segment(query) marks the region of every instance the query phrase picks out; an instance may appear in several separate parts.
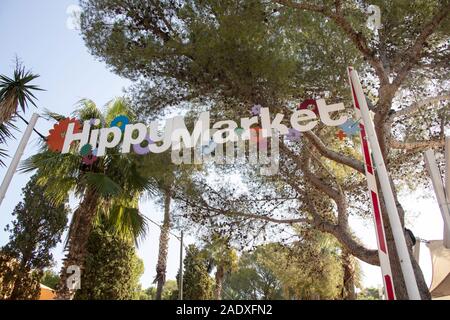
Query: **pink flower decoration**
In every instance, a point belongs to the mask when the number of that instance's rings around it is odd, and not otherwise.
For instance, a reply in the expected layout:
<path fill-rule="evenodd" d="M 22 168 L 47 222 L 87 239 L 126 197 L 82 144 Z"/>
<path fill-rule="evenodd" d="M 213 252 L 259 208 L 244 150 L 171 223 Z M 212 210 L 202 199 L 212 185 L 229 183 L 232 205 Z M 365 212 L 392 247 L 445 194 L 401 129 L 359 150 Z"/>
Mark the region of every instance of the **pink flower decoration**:
<path fill-rule="evenodd" d="M 261 110 L 262 106 L 258 104 L 257 104 L 253 106 L 251 110 L 252 114 L 256 116 L 257 115 L 259 115 Z"/>

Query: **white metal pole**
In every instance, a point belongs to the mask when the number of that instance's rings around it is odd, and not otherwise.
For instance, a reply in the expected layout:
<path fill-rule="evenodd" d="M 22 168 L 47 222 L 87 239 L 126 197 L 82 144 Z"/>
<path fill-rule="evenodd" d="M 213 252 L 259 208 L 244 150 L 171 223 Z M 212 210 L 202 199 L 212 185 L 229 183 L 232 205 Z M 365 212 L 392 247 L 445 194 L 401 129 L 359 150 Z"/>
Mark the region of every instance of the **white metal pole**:
<path fill-rule="evenodd" d="M 445 180 L 446 196 L 449 203 L 450 201 L 450 136 L 446 136 L 445 139 Z"/>
<path fill-rule="evenodd" d="M 432 150 L 427 150 L 424 154 L 424 156 L 426 167 L 432 181 L 433 187 L 440 210 L 442 215 L 444 227 L 443 239 L 443 243 L 446 248 L 450 248 L 450 212 L 448 204 L 445 193 L 444 186 L 442 180 L 441 174 L 437 165 L 434 153 Z"/>
<path fill-rule="evenodd" d="M 449 215 L 450 213 L 450 136 L 445 137 L 445 178 L 444 176 L 445 182 L 444 181 L 445 186 L 445 192 L 447 207 L 447 211 Z M 448 225 L 444 232 L 444 244 L 446 248 L 450 249 L 450 231 L 449 233 L 450 226 Z"/>
<path fill-rule="evenodd" d="M 34 112 L 24 133 L 17 149 L 12 160 L 0 187 L 0 207 L 5 196 L 11 181 L 16 171 L 18 165 L 23 154 L 25 148 L 28 142 L 35 125 L 39 117 L 37 113 Z"/>
<path fill-rule="evenodd" d="M 389 178 L 373 124 L 359 78 L 357 73 L 353 68 L 349 67 L 349 72 L 352 82 L 352 91 L 359 106 L 362 118 L 364 122 L 367 135 L 374 159 L 375 167 L 378 176 L 391 226 L 398 255 L 407 290 L 408 296 L 410 300 L 421 300 L 421 298 L 417 284 L 404 234 L 404 228 L 402 227 Z"/>

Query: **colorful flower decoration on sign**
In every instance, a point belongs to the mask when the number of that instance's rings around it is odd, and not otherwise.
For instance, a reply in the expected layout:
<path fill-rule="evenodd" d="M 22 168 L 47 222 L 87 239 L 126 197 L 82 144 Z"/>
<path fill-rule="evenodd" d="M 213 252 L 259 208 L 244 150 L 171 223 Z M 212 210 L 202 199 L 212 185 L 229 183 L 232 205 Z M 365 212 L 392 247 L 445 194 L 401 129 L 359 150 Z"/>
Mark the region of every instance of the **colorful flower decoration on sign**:
<path fill-rule="evenodd" d="M 286 139 L 290 141 L 299 141 L 301 136 L 301 134 L 298 130 L 291 128 L 288 129 L 288 134 L 286 135 Z"/>
<path fill-rule="evenodd" d="M 91 118 L 89 121 L 90 125 L 92 126 L 96 126 L 100 125 L 101 122 L 100 119 Z"/>
<path fill-rule="evenodd" d="M 263 140 L 262 133 L 262 128 L 258 127 L 254 127 L 256 128 L 250 128 L 250 140 L 252 141 L 259 142 L 262 138 Z"/>
<path fill-rule="evenodd" d="M 98 158 L 93 154 L 91 153 L 92 154 L 83 157 L 82 160 L 83 164 L 87 165 L 91 165 L 96 162 Z"/>
<path fill-rule="evenodd" d="M 360 130 L 359 125 L 359 123 L 350 119 L 348 119 L 345 123 L 339 126 L 347 135 L 352 136 L 358 134 Z"/>
<path fill-rule="evenodd" d="M 92 153 L 92 146 L 90 144 L 86 144 L 81 147 L 79 152 L 81 156 L 86 156 Z"/>
<path fill-rule="evenodd" d="M 255 116 L 260 114 L 262 106 L 259 104 L 257 104 L 253 106 L 251 110 L 252 114 Z"/>
<path fill-rule="evenodd" d="M 297 107 L 297 110 L 308 109 L 312 111 L 318 116 L 319 116 L 319 111 L 316 100 L 314 99 L 308 99 L 304 101 Z"/>
<path fill-rule="evenodd" d="M 148 136 L 150 135 L 147 135 L 144 141 L 147 141 L 147 146 L 143 147 L 142 147 L 140 143 L 138 144 L 133 144 L 133 149 L 136 154 L 143 155 L 150 153 L 149 145 L 156 143 Z"/>
<path fill-rule="evenodd" d="M 345 136 L 346 138 L 347 136 L 343 130 L 339 130 L 336 134 L 336 135 L 341 141 L 344 140 Z"/>
<path fill-rule="evenodd" d="M 73 133 L 77 133 L 81 132 L 81 126 L 80 122 L 76 119 L 65 118 L 61 120 L 56 124 L 52 127 L 54 128 L 50 130 L 46 140 L 48 147 L 48 149 L 54 152 L 61 152 L 64 145 L 65 137 L 69 123 L 74 123 L 74 128 Z"/>
<path fill-rule="evenodd" d="M 123 115 L 120 115 L 111 121 L 110 126 L 111 127 L 112 127 L 116 126 L 120 128 L 123 133 L 125 130 L 125 126 L 129 123 L 129 119 L 127 116 Z"/>
<path fill-rule="evenodd" d="M 244 129 L 239 127 L 234 129 L 235 133 L 239 136 L 241 136 L 244 131 Z"/>
<path fill-rule="evenodd" d="M 96 148 L 94 151 L 90 144 L 86 144 L 82 146 L 80 150 L 80 155 L 82 155 L 82 163 L 86 165 L 91 165 L 98 159 L 96 156 Z"/>
<path fill-rule="evenodd" d="M 214 151 L 216 147 L 217 144 L 211 139 L 208 145 L 206 145 L 202 146 L 202 152 L 203 154 L 207 155 Z"/>

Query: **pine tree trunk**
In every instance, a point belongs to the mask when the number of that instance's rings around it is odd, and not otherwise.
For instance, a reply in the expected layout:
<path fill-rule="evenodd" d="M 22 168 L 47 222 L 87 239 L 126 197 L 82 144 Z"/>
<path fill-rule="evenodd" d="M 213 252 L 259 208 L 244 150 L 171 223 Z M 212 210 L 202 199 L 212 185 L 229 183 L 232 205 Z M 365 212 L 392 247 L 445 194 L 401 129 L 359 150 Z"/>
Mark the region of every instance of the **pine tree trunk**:
<path fill-rule="evenodd" d="M 385 229 L 387 246 L 389 251 L 389 255 L 396 297 L 399 300 L 407 300 L 408 296 L 405 283 L 398 256 L 392 231 L 384 202 L 381 198 L 380 200 Z M 412 255 L 412 243 L 408 241 L 408 235 L 405 233 L 405 238 L 407 242 L 411 260 L 420 294 L 423 300 L 430 300 L 431 296 L 423 275 L 422 271 Z M 404 214 L 401 205 L 397 202 L 400 217 L 403 227 L 404 225 Z M 394 189 L 394 195 L 396 198 L 396 192 Z"/>
<path fill-rule="evenodd" d="M 21 291 L 22 291 L 23 287 L 23 283 L 24 271 L 22 268 L 19 270 L 17 270 L 17 273 L 16 278 L 14 282 L 13 288 L 9 297 L 10 300 L 24 300 L 26 299 Z"/>
<path fill-rule="evenodd" d="M 389 251 L 389 256 L 395 291 L 396 299 L 401 300 L 409 300 L 404 279 L 400 264 L 390 223 L 386 208 L 382 191 L 378 177 L 377 180 L 377 185 L 380 195 L 380 204 L 385 230 L 387 246 Z M 431 300 L 431 295 L 424 278 L 422 270 L 413 257 L 412 252 L 412 244 L 407 240 L 408 249 L 417 282 L 418 287 L 422 300 Z M 385 118 L 378 114 L 376 114 L 374 119 L 376 132 L 378 137 L 382 154 L 386 164 L 387 170 L 389 171 L 388 153 L 388 138 L 383 133 L 383 127 L 385 123 Z M 398 199 L 397 192 L 394 184 L 391 178 L 390 182 L 402 226 L 404 227 L 404 219 L 405 213 Z M 390 101 L 388 110 L 390 109 L 392 104 Z M 406 233 L 404 238 L 408 239 Z"/>
<path fill-rule="evenodd" d="M 156 268 L 156 276 L 154 282 L 158 283 L 157 284 L 157 289 L 155 299 L 157 300 L 161 300 L 162 296 L 163 287 L 165 283 L 166 277 L 167 258 L 168 252 L 169 241 L 170 223 L 170 213 L 171 193 L 170 189 L 166 189 L 164 197 L 164 219 L 163 224 L 161 230 L 159 244 L 159 251 L 158 260 Z"/>
<path fill-rule="evenodd" d="M 68 300 L 73 299 L 76 290 L 71 290 L 67 285 L 68 277 L 72 274 L 68 274 L 68 267 L 73 266 L 78 266 L 81 272 L 80 277 L 84 270 L 87 251 L 87 245 L 88 239 L 92 230 L 92 224 L 96 213 L 98 198 L 94 191 L 87 191 L 82 201 L 77 209 L 74 213 L 68 235 L 68 243 L 67 254 L 63 262 L 63 265 L 60 274 L 60 281 L 57 288 L 56 298 L 60 300 Z"/>
<path fill-rule="evenodd" d="M 348 251 L 347 250 L 343 250 L 341 255 L 343 271 L 343 288 L 344 286 L 343 299 L 346 300 L 356 300 L 355 288 L 354 277 L 354 267 L 352 259 L 352 257 Z"/>
<path fill-rule="evenodd" d="M 215 292 L 214 292 L 216 301 L 217 300 L 221 300 L 222 298 L 222 290 L 224 273 L 224 269 L 222 265 L 218 265 L 217 268 L 215 275 Z"/>

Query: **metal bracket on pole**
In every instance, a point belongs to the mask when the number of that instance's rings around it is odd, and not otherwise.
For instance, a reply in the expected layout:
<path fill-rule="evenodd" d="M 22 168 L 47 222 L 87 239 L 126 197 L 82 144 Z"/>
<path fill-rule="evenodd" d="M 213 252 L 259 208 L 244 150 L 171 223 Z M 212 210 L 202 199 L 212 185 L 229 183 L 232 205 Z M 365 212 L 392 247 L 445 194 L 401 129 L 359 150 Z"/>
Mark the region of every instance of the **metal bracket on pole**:
<path fill-rule="evenodd" d="M 446 137 L 445 150 L 446 165 L 445 180 L 445 187 L 436 161 L 434 152 L 431 150 L 427 150 L 424 154 L 424 158 L 427 170 L 429 174 L 432 181 L 433 188 L 436 196 L 443 220 L 444 227 L 443 236 L 443 243 L 444 247 L 450 249 L 450 193 L 450 181 L 449 183 L 450 175 L 449 171 L 450 169 L 449 159 L 450 157 L 450 137 Z"/>
<path fill-rule="evenodd" d="M 11 181 L 17 169 L 19 163 L 33 130 L 36 123 L 39 117 L 38 113 L 33 113 L 28 125 L 26 128 L 24 133 L 21 139 L 17 149 L 13 157 L 10 165 L 7 171 L 0 187 L 0 205 L 2 204 Z"/>

